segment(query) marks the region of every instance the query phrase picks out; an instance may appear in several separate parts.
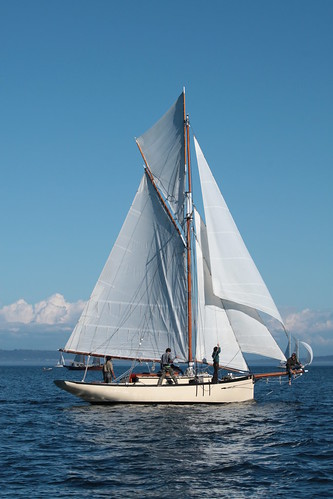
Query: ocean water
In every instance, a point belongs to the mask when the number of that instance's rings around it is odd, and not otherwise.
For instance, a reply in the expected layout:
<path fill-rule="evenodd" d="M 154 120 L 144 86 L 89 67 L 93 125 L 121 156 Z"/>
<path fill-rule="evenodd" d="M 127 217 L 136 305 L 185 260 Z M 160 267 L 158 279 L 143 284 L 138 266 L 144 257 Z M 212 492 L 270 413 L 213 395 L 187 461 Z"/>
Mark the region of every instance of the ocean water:
<path fill-rule="evenodd" d="M 217 406 L 92 406 L 57 388 L 52 381 L 57 378 L 80 379 L 81 373 L 73 373 L 61 368 L 43 372 L 42 367 L 24 367 L 0 367 L 0 426 L 1 432 L 0 461 L 0 497 L 53 498 L 102 498 L 106 497 L 129 498 L 134 494 L 139 498 L 277 498 L 293 497 L 298 498 L 333 497 L 333 367 L 310 367 L 308 374 L 293 382 L 292 386 L 276 381 L 256 383 L 256 401 L 249 403 Z"/>

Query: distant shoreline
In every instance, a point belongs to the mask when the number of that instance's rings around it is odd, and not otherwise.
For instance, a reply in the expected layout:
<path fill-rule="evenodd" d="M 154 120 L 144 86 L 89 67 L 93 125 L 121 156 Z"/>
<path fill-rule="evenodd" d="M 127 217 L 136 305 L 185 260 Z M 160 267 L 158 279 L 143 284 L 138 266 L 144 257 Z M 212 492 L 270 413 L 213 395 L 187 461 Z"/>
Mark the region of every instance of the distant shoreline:
<path fill-rule="evenodd" d="M 60 353 L 56 350 L 28 350 L 22 349 L 6 350 L 0 349 L 0 366 L 15 366 L 19 365 L 32 366 L 39 366 L 52 367 L 56 365 L 60 358 Z M 312 366 L 333 366 L 333 355 L 329 355 L 327 356 L 321 356 L 315 357 Z M 276 362 L 265 359 L 259 359 L 251 361 L 251 364 L 261 366 L 267 366 L 276 365 Z"/>

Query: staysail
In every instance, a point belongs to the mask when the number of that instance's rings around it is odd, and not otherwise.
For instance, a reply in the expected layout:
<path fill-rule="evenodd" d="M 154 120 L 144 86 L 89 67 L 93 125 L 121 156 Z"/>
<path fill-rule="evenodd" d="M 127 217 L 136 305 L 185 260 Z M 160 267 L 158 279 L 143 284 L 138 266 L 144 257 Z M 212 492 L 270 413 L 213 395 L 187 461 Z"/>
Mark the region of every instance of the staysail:
<path fill-rule="evenodd" d="M 232 368 L 247 371 L 248 367 L 245 361 L 225 310 L 223 301 L 213 293 L 209 257 L 207 235 L 206 227 L 198 212 L 195 211 L 196 255 L 196 259 L 198 298 L 196 348 L 196 356 L 197 360 L 202 361 L 212 362 L 211 354 L 215 345 L 219 342 L 223 348 L 220 357 L 220 364 Z"/>
<path fill-rule="evenodd" d="M 313 359 L 313 351 L 311 346 L 307 343 L 303 341 L 299 341 L 300 345 L 304 347 L 305 351 L 306 351 L 305 360 L 304 364 L 309 365 L 312 363 Z M 300 359 L 300 356 L 299 357 Z"/>
<path fill-rule="evenodd" d="M 138 191 L 114 246 L 89 300 L 64 350 L 125 358 L 158 360 L 167 344 L 179 358 L 185 360 L 187 350 L 186 327 L 186 290 L 183 241 L 166 213 L 148 176 L 144 174 Z"/>
<path fill-rule="evenodd" d="M 209 270 L 206 274 L 206 280 L 211 287 L 210 295 L 214 297 L 215 305 L 220 302 L 220 318 L 224 314 L 228 321 L 223 320 L 232 331 L 240 349 L 244 352 L 257 354 L 285 361 L 285 357 L 261 318 L 259 312 L 263 312 L 273 317 L 283 323 L 275 304 L 243 241 L 207 163 L 196 139 L 194 139 L 200 178 L 207 229 L 207 246 L 205 260 Z M 206 316 L 212 300 L 206 292 L 205 310 L 202 316 Z M 228 365 L 233 366 L 239 362 L 240 356 L 230 357 Z M 201 223 L 200 227 L 201 233 L 204 227 Z M 219 326 L 221 332 L 222 326 Z"/>

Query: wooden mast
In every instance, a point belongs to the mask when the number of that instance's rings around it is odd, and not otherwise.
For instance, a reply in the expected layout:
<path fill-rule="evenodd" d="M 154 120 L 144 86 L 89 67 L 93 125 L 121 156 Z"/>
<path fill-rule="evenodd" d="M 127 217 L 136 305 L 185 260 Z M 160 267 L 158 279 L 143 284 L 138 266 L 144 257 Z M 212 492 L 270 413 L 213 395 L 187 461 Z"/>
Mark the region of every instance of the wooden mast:
<path fill-rule="evenodd" d="M 192 209 L 192 187 L 191 176 L 190 153 L 189 128 L 189 120 L 185 110 L 185 88 L 183 92 L 184 104 L 184 147 L 185 165 L 187 165 L 188 189 L 186 200 L 186 234 L 187 256 L 187 271 L 188 313 L 188 362 L 193 362 L 192 343 L 192 286 L 191 263 L 191 231 Z"/>

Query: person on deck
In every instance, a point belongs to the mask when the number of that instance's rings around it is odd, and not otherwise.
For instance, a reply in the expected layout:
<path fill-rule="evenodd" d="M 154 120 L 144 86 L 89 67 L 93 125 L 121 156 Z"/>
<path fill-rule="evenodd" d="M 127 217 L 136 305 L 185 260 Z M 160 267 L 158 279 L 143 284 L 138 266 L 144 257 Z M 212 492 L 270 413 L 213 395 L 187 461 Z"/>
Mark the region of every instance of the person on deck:
<path fill-rule="evenodd" d="M 161 367 L 162 373 L 158 381 L 158 386 L 162 385 L 163 381 L 165 378 L 167 374 L 169 374 L 173 380 L 175 384 L 178 384 L 178 382 L 171 366 L 174 360 L 171 355 L 171 349 L 167 348 L 165 353 L 162 355 L 161 360 Z"/>
<path fill-rule="evenodd" d="M 289 379 L 289 385 L 291 385 L 291 375 L 293 374 L 293 370 L 302 368 L 303 367 L 297 358 L 296 353 L 293 353 L 287 360 L 286 364 L 286 368 L 288 373 Z"/>
<path fill-rule="evenodd" d="M 214 372 L 213 375 L 212 383 L 218 383 L 218 379 L 219 359 L 219 354 L 221 353 L 221 349 L 218 342 L 217 346 L 214 347 L 212 355 L 213 361 Z"/>
<path fill-rule="evenodd" d="M 103 366 L 103 373 L 104 383 L 111 383 L 112 381 L 112 375 L 114 379 L 116 379 L 113 368 L 113 366 L 110 355 L 109 357 L 106 357 L 106 361 Z"/>

